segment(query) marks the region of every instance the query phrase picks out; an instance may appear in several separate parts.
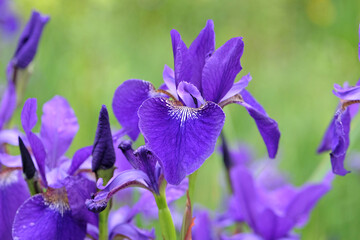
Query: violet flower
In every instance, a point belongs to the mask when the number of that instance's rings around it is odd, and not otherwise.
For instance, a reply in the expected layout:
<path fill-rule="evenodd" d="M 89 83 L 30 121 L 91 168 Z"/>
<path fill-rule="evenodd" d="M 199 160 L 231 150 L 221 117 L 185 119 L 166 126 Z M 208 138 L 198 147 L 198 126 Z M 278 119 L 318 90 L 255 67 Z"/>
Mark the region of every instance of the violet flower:
<path fill-rule="evenodd" d="M 333 91 L 334 95 L 340 99 L 340 103 L 329 126 L 328 127 L 322 140 L 317 150 L 318 154 L 326 151 L 331 150 L 330 156 L 332 167 L 333 173 L 343 176 L 350 172 L 344 168 L 344 162 L 349 145 L 350 141 L 349 137 L 351 120 L 357 114 L 359 106 L 360 105 L 356 104 L 360 102 L 360 82 L 359 80 L 355 87 L 348 87 L 347 83 L 345 83 L 343 88 L 336 84 L 334 86 L 335 90 Z"/>
<path fill-rule="evenodd" d="M 252 228 L 254 237 L 268 240 L 286 238 L 291 239 L 298 238 L 291 233 L 293 228 L 302 227 L 307 221 L 312 210 L 320 198 L 324 196 L 331 188 L 330 184 L 332 176 L 328 175 L 322 183 L 312 184 L 305 185 L 298 189 L 291 185 L 285 185 L 276 189 L 268 190 L 260 186 L 254 178 L 251 172 L 245 166 L 237 166 L 231 170 L 231 179 L 233 183 L 234 191 L 234 206 L 233 217 L 237 219 L 242 219 Z M 243 239 L 241 235 L 236 238 L 230 239 Z"/>
<path fill-rule="evenodd" d="M 257 101 L 245 89 L 251 79 L 250 75 L 244 76 L 239 82 L 234 83 L 235 78 L 242 68 L 239 62 L 243 52 L 244 43 L 240 37 L 231 39 L 215 51 L 215 36 L 213 23 L 210 19 L 205 27 L 188 49 L 177 30 L 171 30 L 175 72 L 166 65 L 163 74 L 165 84 L 158 90 L 149 82 L 134 79 L 126 81 L 116 89 L 113 101 L 113 109 L 115 116 L 134 141 L 141 131 L 145 138 L 148 147 L 159 157 L 159 161 L 164 171 L 164 177 L 170 184 L 179 184 L 185 176 L 197 170 L 213 151 L 218 137 L 225 121 L 225 115 L 221 108 L 230 103 L 237 103 L 245 107 L 255 122 L 265 142 L 270 157 L 274 158 L 276 154 L 280 135 L 277 124 L 273 119 L 269 118 L 265 111 Z"/>
<path fill-rule="evenodd" d="M 87 210 L 84 202 L 95 190 L 95 183 L 82 175 L 73 176 L 83 161 L 91 155 L 91 148 L 87 147 L 80 149 L 75 153 L 72 161 L 63 155 L 70 145 L 79 127 L 77 121 L 76 116 L 66 100 L 56 95 L 52 100 L 44 104 L 40 134 L 39 136 L 31 131 L 37 122 L 37 117 L 36 112 L 37 108 L 36 99 L 29 99 L 25 102 L 21 117 L 23 127 L 31 147 L 41 179 L 42 186 L 46 189 L 45 193 L 37 194 L 27 200 L 19 209 L 16 214 L 13 226 L 13 239 L 27 239 L 30 237 L 37 239 L 54 239 L 60 237 L 62 239 L 84 239 L 86 234 L 86 229 L 87 223 L 96 224 L 97 220 L 95 215 Z"/>

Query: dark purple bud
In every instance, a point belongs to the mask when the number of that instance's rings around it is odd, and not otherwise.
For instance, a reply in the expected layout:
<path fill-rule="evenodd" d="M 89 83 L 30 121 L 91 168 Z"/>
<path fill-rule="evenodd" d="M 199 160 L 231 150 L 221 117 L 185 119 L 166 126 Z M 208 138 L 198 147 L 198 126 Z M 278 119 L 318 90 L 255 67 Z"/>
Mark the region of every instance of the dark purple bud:
<path fill-rule="evenodd" d="M 107 206 L 107 201 L 96 202 L 93 198 L 91 199 L 87 199 L 85 202 L 85 204 L 88 209 L 89 210 L 95 213 L 99 213 L 103 211 Z"/>
<path fill-rule="evenodd" d="M 25 174 L 27 179 L 32 179 L 34 176 L 36 172 L 36 169 L 33 162 L 30 154 L 28 150 L 20 137 L 18 137 L 19 145 L 21 156 L 23 169 L 23 173 Z"/>
<path fill-rule="evenodd" d="M 223 162 L 227 170 L 228 171 L 229 171 L 233 164 L 231 160 L 231 155 L 226 141 L 223 131 L 220 136 L 221 136 L 222 143 L 221 148 L 223 156 Z"/>
<path fill-rule="evenodd" d="M 116 159 L 115 154 L 110 126 L 108 112 L 105 105 L 103 105 L 100 112 L 99 117 L 98 125 L 92 152 L 93 159 L 92 160 L 92 171 L 95 172 L 100 169 L 108 169 L 114 166 L 115 160 Z"/>
<path fill-rule="evenodd" d="M 44 27 L 47 22 L 51 19 L 47 16 L 43 15 L 36 11 L 33 11 L 31 17 L 23 31 L 20 37 L 12 62 L 15 67 L 21 68 L 25 68 L 28 66 L 35 56 L 37 49 L 42 33 Z"/>

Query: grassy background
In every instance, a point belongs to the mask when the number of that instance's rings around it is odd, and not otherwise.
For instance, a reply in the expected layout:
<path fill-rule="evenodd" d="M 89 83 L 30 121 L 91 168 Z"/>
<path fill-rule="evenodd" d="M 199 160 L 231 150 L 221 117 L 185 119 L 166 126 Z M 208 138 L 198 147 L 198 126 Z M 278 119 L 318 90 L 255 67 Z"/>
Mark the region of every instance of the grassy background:
<path fill-rule="evenodd" d="M 173 65 L 171 45 L 169 32 L 173 27 L 180 32 L 185 42 L 189 45 L 203 27 L 207 19 L 213 19 L 215 24 L 216 46 L 220 46 L 232 37 L 243 36 L 245 43 L 245 51 L 241 60 L 243 68 L 237 79 L 250 72 L 254 78 L 248 88 L 271 116 L 278 121 L 282 134 L 278 156 L 281 160 L 281 168 L 288 172 L 297 186 L 303 184 L 313 173 L 322 159 L 327 158 L 327 154 L 318 156 L 315 151 L 334 111 L 337 101 L 331 92 L 334 83 L 349 82 L 354 85 L 360 75 L 360 68 L 357 54 L 358 38 L 358 25 L 360 21 L 360 1 L 356 0 L 258 0 L 246 1 L 194 0 L 178 1 L 150 0 L 108 0 L 68 1 L 49 0 L 43 1 L 15 0 L 13 6 L 25 23 L 33 8 L 51 16 L 51 20 L 45 30 L 36 60 L 35 71 L 29 83 L 25 97 L 38 97 L 39 106 L 55 95 L 61 95 L 67 98 L 77 114 L 80 129 L 69 152 L 70 156 L 77 148 L 93 143 L 98 114 L 102 103 L 110 108 L 114 91 L 125 79 L 136 78 L 152 81 L 157 87 L 161 84 L 163 64 Z M 359 175 L 355 172 L 345 177 L 337 177 L 334 182 L 333 189 L 318 205 L 312 215 L 309 223 L 302 232 L 304 239 L 358 239 L 360 235 L 359 225 L 360 207 Z M 244 109 L 235 105 L 226 107 L 227 120 L 225 126 L 225 132 L 232 141 L 244 141 L 256 147 L 258 157 L 264 156 L 266 149 L 253 121 Z M 219 203 L 222 188 L 218 180 L 222 170 L 220 158 L 215 155 L 206 161 L 199 173 L 197 185 L 196 202 L 214 209 Z M 16 43 L 4 39 L 1 43 L 0 68 L 4 69 L 14 50 Z M 356 150 L 360 143 L 360 138 L 353 135 L 352 148 Z M 111 122 L 114 127 L 120 127 L 111 112 Z M 16 113 L 14 124 L 19 124 L 19 112 Z M 3 71 L 0 76 L 4 85 L 5 75 Z"/>

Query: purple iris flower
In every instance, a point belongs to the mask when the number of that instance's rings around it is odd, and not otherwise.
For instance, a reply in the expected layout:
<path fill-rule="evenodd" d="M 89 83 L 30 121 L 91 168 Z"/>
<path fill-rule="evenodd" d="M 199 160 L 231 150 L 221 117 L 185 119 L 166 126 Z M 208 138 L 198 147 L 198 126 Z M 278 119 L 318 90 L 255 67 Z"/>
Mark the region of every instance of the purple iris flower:
<path fill-rule="evenodd" d="M 245 166 L 237 166 L 231 170 L 231 179 L 233 183 L 234 193 L 233 210 L 233 219 L 243 219 L 252 229 L 254 233 L 250 235 L 255 239 L 264 239 L 268 240 L 277 239 L 299 239 L 291 233 L 292 228 L 301 227 L 307 222 L 309 215 L 319 199 L 325 195 L 331 188 L 330 184 L 332 176 L 328 175 L 323 182 L 315 184 L 307 184 L 298 189 L 289 184 L 273 189 L 269 190 L 258 184 L 253 175 Z M 244 239 L 242 234 L 240 234 L 231 239 Z"/>
<path fill-rule="evenodd" d="M 113 111 L 118 120 L 131 138 L 135 140 L 141 131 L 145 138 L 148 147 L 159 157 L 159 161 L 164 171 L 164 177 L 170 184 L 179 184 L 185 176 L 197 170 L 214 150 L 215 144 L 224 124 L 225 116 L 222 107 L 230 103 L 237 103 L 245 107 L 255 122 L 265 142 L 270 157 L 274 158 L 277 152 L 280 133 L 276 122 L 268 116 L 262 107 L 245 88 L 251 79 L 250 75 L 244 76 L 239 82 L 234 83 L 235 78 L 241 70 L 240 59 L 243 52 L 244 44 L 241 37 L 232 38 L 215 51 L 215 36 L 213 23 L 210 19 L 198 36 L 188 48 L 182 40 L 180 34 L 175 30 L 171 31 L 174 60 L 174 71 L 166 65 L 163 74 L 165 84 L 158 90 L 149 82 L 134 79 L 126 81 L 117 88 L 113 100 Z"/>
<path fill-rule="evenodd" d="M 12 59 L 9 63 L 7 69 L 7 81 L 8 85 L 5 91 L 0 104 L 0 130 L 9 121 L 12 116 L 18 102 L 16 91 L 17 73 L 19 69 L 25 69 L 31 63 L 35 56 L 42 33 L 45 24 L 49 21 L 49 17 L 41 15 L 39 12 L 33 11 L 31 17 L 21 35 L 17 46 L 16 50 Z M 0 14 L 1 17 L 1 11 Z"/>
<path fill-rule="evenodd" d="M 16 214 L 13 226 L 13 239 L 26 239 L 30 238 L 41 239 L 55 239 L 60 237 L 62 239 L 84 239 L 86 234 L 86 227 L 88 223 L 96 224 L 97 220 L 95 215 L 87 210 L 84 202 L 92 193 L 96 191 L 95 182 L 80 174 L 75 175 L 82 162 L 89 158 L 92 148 L 86 147 L 79 150 L 74 154 L 72 161 L 64 156 L 79 128 L 75 114 L 65 99 L 59 96 L 56 96 L 44 105 L 40 132 L 39 136 L 31 131 L 37 122 L 37 117 L 36 113 L 37 107 L 36 99 L 29 99 L 25 102 L 21 117 L 23 127 L 30 145 L 31 149 L 36 161 L 37 168 L 40 174 L 42 187 L 46 189 L 45 193 L 37 194 L 25 201 L 19 209 Z"/>
<path fill-rule="evenodd" d="M 15 13 L 12 10 L 10 5 L 11 1 L 9 0 L 0 0 L 0 29 L 3 35 L 12 35 L 18 30 L 19 26 L 19 20 Z"/>
<path fill-rule="evenodd" d="M 328 127 L 322 140 L 322 141 L 317 150 L 318 153 L 321 153 L 325 151 L 331 150 L 330 156 L 332 167 L 333 173 L 343 176 L 350 172 L 344 168 L 344 162 L 349 145 L 350 141 L 349 137 L 351 120 L 357 114 L 359 107 L 358 103 L 360 103 L 360 81 L 358 81 L 355 87 L 349 87 L 346 82 L 343 88 L 335 83 L 334 88 L 336 89 L 332 92 L 340 99 L 340 103 L 329 126 Z"/>

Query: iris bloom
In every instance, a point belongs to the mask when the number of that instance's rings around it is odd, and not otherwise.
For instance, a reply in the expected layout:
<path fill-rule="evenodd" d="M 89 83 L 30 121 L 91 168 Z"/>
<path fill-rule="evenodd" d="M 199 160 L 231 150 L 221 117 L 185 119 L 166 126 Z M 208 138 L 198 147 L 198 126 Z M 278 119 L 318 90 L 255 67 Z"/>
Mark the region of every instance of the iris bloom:
<path fill-rule="evenodd" d="M 145 138 L 147 146 L 159 157 L 159 162 L 163 169 L 165 179 L 172 184 L 179 184 L 185 176 L 197 170 L 214 150 L 215 144 L 224 124 L 225 116 L 222 107 L 230 103 L 237 103 L 245 107 L 255 122 L 265 142 L 270 157 L 274 158 L 276 154 L 280 135 L 277 124 L 273 119 L 269 118 L 262 106 L 257 102 L 245 88 L 251 79 L 250 75 L 244 76 L 239 82 L 234 83 L 235 78 L 241 70 L 240 59 L 243 52 L 244 44 L 241 37 L 232 38 L 215 51 L 215 36 L 213 23 L 210 19 L 198 36 L 188 48 L 182 40 L 180 34 L 175 30 L 171 31 L 174 60 L 174 71 L 166 65 L 163 74 L 165 84 L 158 90 L 149 82 L 134 79 L 125 81 L 116 91 L 113 100 L 113 111 L 118 120 L 131 138 L 135 140 L 141 131 Z"/>
<path fill-rule="evenodd" d="M 41 179 L 41 185 L 46 189 L 46 193 L 40 193 L 33 196 L 23 203 L 17 212 L 13 226 L 13 239 L 54 239 L 58 238 L 65 239 L 84 239 L 86 234 L 86 227 L 88 222 L 95 225 L 97 220 L 95 215 L 87 210 L 84 202 L 95 190 L 95 183 L 82 174 L 74 175 L 83 161 L 88 158 L 91 153 L 91 148 L 87 147 L 77 150 L 71 162 L 64 154 L 70 145 L 79 127 L 77 121 L 76 116 L 66 100 L 56 95 L 52 100 L 44 104 L 40 134 L 38 135 L 32 132 L 33 127 L 37 124 L 37 117 L 36 112 L 37 108 L 36 99 L 28 99 L 25 103 L 21 116 L 22 124 L 32 150 Z"/>
<path fill-rule="evenodd" d="M 232 209 L 233 218 L 238 220 L 241 219 L 247 223 L 253 230 L 254 239 L 264 239 L 268 240 L 285 238 L 294 239 L 299 239 L 291 233 L 292 229 L 298 227 L 302 227 L 307 221 L 312 210 L 320 198 L 322 198 L 331 188 L 330 183 L 332 178 L 329 174 L 322 183 L 312 184 L 308 184 L 298 189 L 289 184 L 284 185 L 275 189 L 269 190 L 255 180 L 252 173 L 245 166 L 237 166 L 231 170 L 231 178 L 234 190 L 234 199 Z M 242 239 L 239 233 L 238 238 L 232 239 Z"/>

